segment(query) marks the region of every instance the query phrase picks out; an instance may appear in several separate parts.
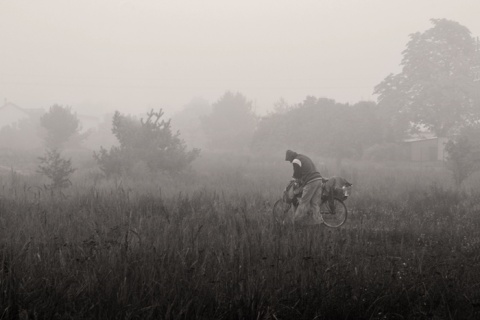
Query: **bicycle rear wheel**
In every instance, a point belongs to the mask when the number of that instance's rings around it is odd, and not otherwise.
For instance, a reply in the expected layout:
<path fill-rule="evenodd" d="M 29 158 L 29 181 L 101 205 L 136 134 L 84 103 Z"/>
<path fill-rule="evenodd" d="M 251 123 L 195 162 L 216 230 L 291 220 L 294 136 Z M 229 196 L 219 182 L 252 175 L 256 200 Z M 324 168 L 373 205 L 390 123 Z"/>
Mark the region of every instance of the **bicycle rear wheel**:
<path fill-rule="evenodd" d="M 344 224 L 347 219 L 348 213 L 347 209 L 345 205 L 342 200 L 335 198 L 332 206 L 332 203 L 328 201 L 324 201 L 320 207 L 320 212 L 322 215 L 324 222 L 326 226 L 334 228 L 339 227 Z"/>
<path fill-rule="evenodd" d="M 284 224 L 288 222 L 289 216 L 289 212 L 293 204 L 289 204 L 285 202 L 281 199 L 280 199 L 275 202 L 275 203 L 273 207 L 273 217 L 275 222 L 280 224 Z"/>

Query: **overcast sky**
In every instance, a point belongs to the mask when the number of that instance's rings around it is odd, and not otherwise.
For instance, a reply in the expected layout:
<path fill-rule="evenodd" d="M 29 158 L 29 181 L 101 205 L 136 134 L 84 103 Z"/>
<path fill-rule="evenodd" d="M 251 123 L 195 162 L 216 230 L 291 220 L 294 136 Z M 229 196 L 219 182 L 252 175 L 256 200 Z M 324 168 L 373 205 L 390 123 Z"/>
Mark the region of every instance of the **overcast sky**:
<path fill-rule="evenodd" d="M 26 108 L 47 108 L 55 103 L 71 106 L 79 112 L 90 114 L 101 113 L 117 109 L 126 113 L 142 112 L 150 108 L 163 108 L 168 116 L 180 109 L 194 97 L 201 97 L 213 103 L 226 91 L 241 92 L 253 101 L 258 114 L 267 111 L 282 97 L 291 104 L 301 102 L 308 95 L 331 98 L 337 101 L 354 103 L 363 100 L 374 100 L 373 88 L 389 74 L 398 72 L 401 58 L 410 34 L 431 28 L 430 18 L 445 18 L 456 21 L 468 28 L 475 37 L 480 35 L 480 0 L 290 0 L 197 0 L 193 1 L 129 0 L 0 0 L 0 97 Z"/>

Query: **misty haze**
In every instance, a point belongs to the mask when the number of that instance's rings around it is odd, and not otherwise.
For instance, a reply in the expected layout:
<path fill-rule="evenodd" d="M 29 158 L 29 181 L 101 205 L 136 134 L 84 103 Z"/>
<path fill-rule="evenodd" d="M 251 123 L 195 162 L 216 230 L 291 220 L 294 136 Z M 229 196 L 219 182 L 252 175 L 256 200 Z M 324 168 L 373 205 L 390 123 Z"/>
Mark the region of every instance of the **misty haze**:
<path fill-rule="evenodd" d="M 221 1 L 85 0 L 5 1 L 0 1 L 0 267 L 0 319 L 480 319 L 480 1 L 414 0 Z"/>

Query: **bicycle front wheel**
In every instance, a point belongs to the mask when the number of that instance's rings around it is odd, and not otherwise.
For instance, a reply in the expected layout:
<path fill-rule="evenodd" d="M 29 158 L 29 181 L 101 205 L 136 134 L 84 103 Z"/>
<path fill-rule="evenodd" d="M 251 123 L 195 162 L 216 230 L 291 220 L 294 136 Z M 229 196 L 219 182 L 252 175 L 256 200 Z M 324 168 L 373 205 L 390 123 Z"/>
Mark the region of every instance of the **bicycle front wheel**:
<path fill-rule="evenodd" d="M 342 226 L 345 222 L 347 220 L 348 212 L 346 207 L 342 200 L 335 198 L 333 202 L 331 201 L 325 201 L 321 204 L 320 209 L 324 222 L 326 226 L 334 228 Z"/>
<path fill-rule="evenodd" d="M 280 199 L 275 202 L 275 203 L 273 207 L 273 217 L 275 222 L 280 224 L 284 224 L 288 221 L 289 217 L 289 212 L 292 206 L 292 204 L 288 204 L 281 199 Z"/>

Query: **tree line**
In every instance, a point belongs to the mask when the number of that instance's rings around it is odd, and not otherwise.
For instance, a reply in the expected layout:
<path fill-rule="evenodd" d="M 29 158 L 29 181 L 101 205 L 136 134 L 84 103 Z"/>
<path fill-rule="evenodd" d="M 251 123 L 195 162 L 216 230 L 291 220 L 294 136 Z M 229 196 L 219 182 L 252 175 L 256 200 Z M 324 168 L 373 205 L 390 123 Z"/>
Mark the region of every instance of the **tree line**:
<path fill-rule="evenodd" d="M 194 100 L 174 117 L 180 131 L 174 132 L 170 120 L 163 119 L 163 110 L 152 110 L 145 120 L 115 112 L 109 125 L 118 143 L 109 149 L 102 147 L 93 153 L 95 160 L 106 175 L 126 173 L 140 161 L 150 170 L 176 172 L 185 169 L 200 153 L 200 148 L 232 152 L 252 152 L 260 154 L 269 154 L 291 148 L 341 160 L 347 158 L 357 159 L 362 158 L 378 160 L 398 159 L 401 155 L 397 148 L 399 142 L 409 135 L 428 130 L 440 137 L 450 138 L 446 148 L 449 154 L 449 163 L 459 184 L 472 170 L 476 170 L 480 148 L 480 138 L 476 140 L 480 117 L 480 84 L 479 79 L 480 53 L 478 42 L 466 27 L 448 19 L 433 19 L 431 29 L 411 34 L 401 61 L 401 71 L 397 74 L 389 74 L 373 89 L 378 101 L 363 101 L 353 104 L 340 103 L 328 98 L 309 96 L 299 103 L 293 104 L 280 100 L 269 114 L 261 117 L 256 114 L 251 100 L 241 93 L 228 91 L 211 105 L 202 100 Z M 81 144 L 89 133 L 81 133 L 78 119 L 70 108 L 54 105 L 39 121 L 45 130 L 44 139 L 49 150 L 58 150 L 65 144 Z M 5 132 L 2 128 L 0 140 Z"/>

